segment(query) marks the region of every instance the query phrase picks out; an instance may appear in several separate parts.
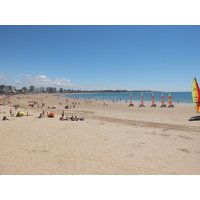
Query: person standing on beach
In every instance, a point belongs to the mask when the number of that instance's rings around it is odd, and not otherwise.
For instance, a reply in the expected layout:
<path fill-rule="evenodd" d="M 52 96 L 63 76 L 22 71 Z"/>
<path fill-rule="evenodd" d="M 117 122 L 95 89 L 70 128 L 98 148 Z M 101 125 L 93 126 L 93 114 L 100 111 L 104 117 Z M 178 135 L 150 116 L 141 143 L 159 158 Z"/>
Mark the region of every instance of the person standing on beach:
<path fill-rule="evenodd" d="M 64 116 L 64 110 L 62 113 L 62 119 Z"/>
<path fill-rule="evenodd" d="M 10 116 L 12 116 L 12 107 L 10 110 Z"/>

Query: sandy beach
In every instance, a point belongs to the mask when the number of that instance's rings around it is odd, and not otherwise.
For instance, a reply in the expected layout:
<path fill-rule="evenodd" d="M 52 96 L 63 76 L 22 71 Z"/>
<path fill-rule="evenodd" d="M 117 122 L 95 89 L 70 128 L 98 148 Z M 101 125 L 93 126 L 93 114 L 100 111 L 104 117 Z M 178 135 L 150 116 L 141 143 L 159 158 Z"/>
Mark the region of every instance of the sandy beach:
<path fill-rule="evenodd" d="M 0 174 L 3 175 L 200 175 L 200 121 L 187 121 L 191 117 L 197 115 L 194 108 L 193 104 L 174 104 L 175 108 L 161 108 L 159 102 L 155 108 L 150 107 L 151 103 L 145 103 L 145 107 L 139 108 L 139 102 L 134 103 L 134 107 L 128 107 L 129 103 L 123 102 L 97 101 L 93 100 L 89 102 L 84 100 L 68 99 L 49 94 L 39 94 L 35 95 L 15 95 L 4 100 L 5 106 L 0 105 L 0 126 L 1 130 L 0 137 Z M 61 121 L 60 118 L 64 110 L 65 117 L 77 116 L 78 117 L 84 117 L 84 121 Z M 37 118 L 44 110 L 44 114 L 54 112 L 55 118 Z M 17 111 L 24 111 L 24 117 L 16 117 Z M 14 117 L 9 116 L 11 107 L 14 114 Z M 28 106 L 35 101 L 37 104 L 33 107 Z M 3 116 L 5 116 L 10 120 L 2 121 Z M 13 106 L 19 104 L 19 108 L 15 110 Z M 72 109 L 64 109 L 67 104 Z M 57 105 L 56 109 L 47 108 Z"/>

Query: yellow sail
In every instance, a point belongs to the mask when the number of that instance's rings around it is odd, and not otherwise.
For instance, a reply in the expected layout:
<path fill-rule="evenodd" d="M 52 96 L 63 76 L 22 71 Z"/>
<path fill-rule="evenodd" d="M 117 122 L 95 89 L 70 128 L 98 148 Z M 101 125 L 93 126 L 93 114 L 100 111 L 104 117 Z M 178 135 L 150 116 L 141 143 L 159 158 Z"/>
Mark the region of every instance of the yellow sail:
<path fill-rule="evenodd" d="M 192 97 L 196 111 L 198 112 L 196 113 L 200 113 L 200 92 L 198 84 L 196 79 L 195 77 L 192 83 Z"/>

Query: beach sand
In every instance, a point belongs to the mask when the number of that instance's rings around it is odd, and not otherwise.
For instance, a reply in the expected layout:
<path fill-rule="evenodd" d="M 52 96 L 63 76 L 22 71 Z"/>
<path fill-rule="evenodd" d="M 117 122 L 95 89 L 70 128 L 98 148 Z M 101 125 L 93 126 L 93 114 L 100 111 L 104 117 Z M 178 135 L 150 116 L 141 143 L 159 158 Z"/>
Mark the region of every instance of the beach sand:
<path fill-rule="evenodd" d="M 156 108 L 150 107 L 151 103 L 145 103 L 146 107 L 140 108 L 139 103 L 135 102 L 133 107 L 128 107 L 129 103 L 123 102 L 92 101 L 88 102 L 84 100 L 68 99 L 60 97 L 50 94 L 39 94 L 35 95 L 15 95 L 5 100 L 6 106 L 0 106 L 0 171 L 0 175 L 187 175 L 200 175 L 200 121 L 187 121 L 191 117 L 197 115 L 192 104 L 175 104 L 175 108 L 161 108 L 159 102 Z M 64 109 L 66 116 L 71 117 L 72 115 L 80 117 L 84 117 L 85 121 L 63 121 L 59 120 Z M 38 118 L 41 111 L 56 113 L 54 118 Z M 24 111 L 25 116 L 21 117 L 10 117 L 10 108 L 16 115 L 18 111 Z M 28 106 L 32 101 L 37 101 L 39 106 L 32 107 Z M 65 105 L 73 105 L 72 102 L 76 103 L 75 108 L 65 109 Z M 3 115 L 10 119 L 9 121 L 2 121 Z M 18 103 L 20 107 L 16 110 L 12 107 Z M 55 105 L 57 105 L 57 109 L 47 109 Z M 46 105 L 41 108 L 42 102 Z"/>

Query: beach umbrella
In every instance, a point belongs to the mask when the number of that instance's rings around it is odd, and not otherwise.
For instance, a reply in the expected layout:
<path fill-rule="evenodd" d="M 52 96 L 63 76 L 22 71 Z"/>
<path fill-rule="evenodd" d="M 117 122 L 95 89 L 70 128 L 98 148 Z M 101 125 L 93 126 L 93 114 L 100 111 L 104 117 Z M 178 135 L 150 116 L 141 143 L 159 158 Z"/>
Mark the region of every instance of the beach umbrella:
<path fill-rule="evenodd" d="M 20 111 L 17 113 L 17 117 L 21 117 L 24 116 L 24 112 Z"/>

